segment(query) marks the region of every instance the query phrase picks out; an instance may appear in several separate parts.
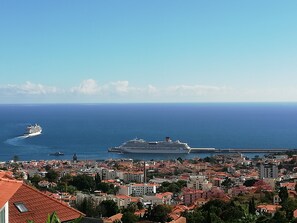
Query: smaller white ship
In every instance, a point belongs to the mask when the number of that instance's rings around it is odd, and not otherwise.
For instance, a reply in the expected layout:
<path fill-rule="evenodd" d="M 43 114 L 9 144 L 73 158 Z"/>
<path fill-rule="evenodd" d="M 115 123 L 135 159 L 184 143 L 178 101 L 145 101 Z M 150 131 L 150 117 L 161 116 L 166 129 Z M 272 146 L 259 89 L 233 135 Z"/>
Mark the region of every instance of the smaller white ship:
<path fill-rule="evenodd" d="M 31 125 L 27 126 L 27 129 L 23 136 L 27 138 L 27 137 L 31 137 L 39 135 L 42 133 L 42 129 L 40 125 L 36 124 L 35 125 Z"/>

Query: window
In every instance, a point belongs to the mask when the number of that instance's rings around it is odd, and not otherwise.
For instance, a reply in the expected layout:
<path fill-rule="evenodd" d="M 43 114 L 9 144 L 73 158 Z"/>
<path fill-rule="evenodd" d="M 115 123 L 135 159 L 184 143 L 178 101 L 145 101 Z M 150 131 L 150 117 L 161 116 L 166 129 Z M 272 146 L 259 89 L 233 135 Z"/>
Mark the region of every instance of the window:
<path fill-rule="evenodd" d="M 14 204 L 21 213 L 28 212 L 28 210 L 26 206 L 21 202 L 18 202 L 14 203 Z"/>

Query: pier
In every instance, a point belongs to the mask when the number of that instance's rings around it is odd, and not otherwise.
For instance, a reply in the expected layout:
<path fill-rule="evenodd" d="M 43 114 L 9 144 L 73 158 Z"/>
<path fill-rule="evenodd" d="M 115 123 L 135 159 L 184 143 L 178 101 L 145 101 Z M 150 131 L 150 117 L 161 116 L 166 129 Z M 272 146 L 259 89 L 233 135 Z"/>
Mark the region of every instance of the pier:
<path fill-rule="evenodd" d="M 274 153 L 292 151 L 297 151 L 297 149 L 280 148 L 270 149 L 257 148 L 259 149 L 252 148 L 250 149 L 234 148 L 225 149 L 207 148 L 191 148 L 190 154 L 191 153 L 208 153 L 206 152 L 213 153 Z"/>
<path fill-rule="evenodd" d="M 282 152 L 293 151 L 293 149 L 280 148 L 272 149 L 260 149 L 262 148 L 256 149 L 233 149 L 229 148 L 231 149 L 216 149 L 215 153 L 216 152 L 223 153 L 277 153 Z"/>
<path fill-rule="evenodd" d="M 215 152 L 218 150 L 214 148 L 191 148 L 191 149 L 190 153 L 194 153 L 209 152 Z"/>

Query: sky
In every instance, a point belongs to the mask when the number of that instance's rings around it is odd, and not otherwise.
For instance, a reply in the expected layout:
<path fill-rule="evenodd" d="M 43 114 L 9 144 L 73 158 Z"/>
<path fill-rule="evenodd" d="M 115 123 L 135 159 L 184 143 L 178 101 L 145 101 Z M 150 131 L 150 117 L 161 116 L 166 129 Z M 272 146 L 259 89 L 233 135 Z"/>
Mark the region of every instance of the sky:
<path fill-rule="evenodd" d="M 0 4 L 0 103 L 132 103 L 161 102 L 297 102 L 297 1 L 255 0 L 244 1 L 232 0 L 124 0 L 90 0 L 86 1 L 68 0 L 28 0 L 24 1 L 2 0 Z"/>

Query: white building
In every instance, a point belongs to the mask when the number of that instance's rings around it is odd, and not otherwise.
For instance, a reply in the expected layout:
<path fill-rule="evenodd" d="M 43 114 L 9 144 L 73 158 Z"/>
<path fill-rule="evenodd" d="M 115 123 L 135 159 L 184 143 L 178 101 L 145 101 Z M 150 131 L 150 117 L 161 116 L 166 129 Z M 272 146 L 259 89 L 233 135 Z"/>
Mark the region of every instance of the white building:
<path fill-rule="evenodd" d="M 127 172 L 123 174 L 123 181 L 127 183 L 133 182 L 142 183 L 144 180 L 144 173 L 142 172 Z"/>
<path fill-rule="evenodd" d="M 278 168 L 276 164 L 261 164 L 260 167 L 260 179 L 271 178 L 277 178 L 278 176 Z"/>
<path fill-rule="evenodd" d="M 213 185 L 207 180 L 205 176 L 201 175 L 197 175 L 199 176 L 190 176 L 190 178 L 188 182 L 187 183 L 187 187 L 193 189 L 198 190 L 202 190 L 207 191 L 211 189 Z"/>
<path fill-rule="evenodd" d="M 142 184 L 134 184 L 124 185 L 120 186 L 119 193 L 120 194 L 126 195 L 128 196 L 132 195 L 133 196 L 153 195 L 156 194 L 157 184 L 146 184 L 140 183 Z"/>
<path fill-rule="evenodd" d="M 99 170 L 99 174 L 101 178 L 101 180 L 106 180 L 115 179 L 117 175 L 116 174 L 115 170 L 103 168 L 102 167 L 100 172 Z"/>

